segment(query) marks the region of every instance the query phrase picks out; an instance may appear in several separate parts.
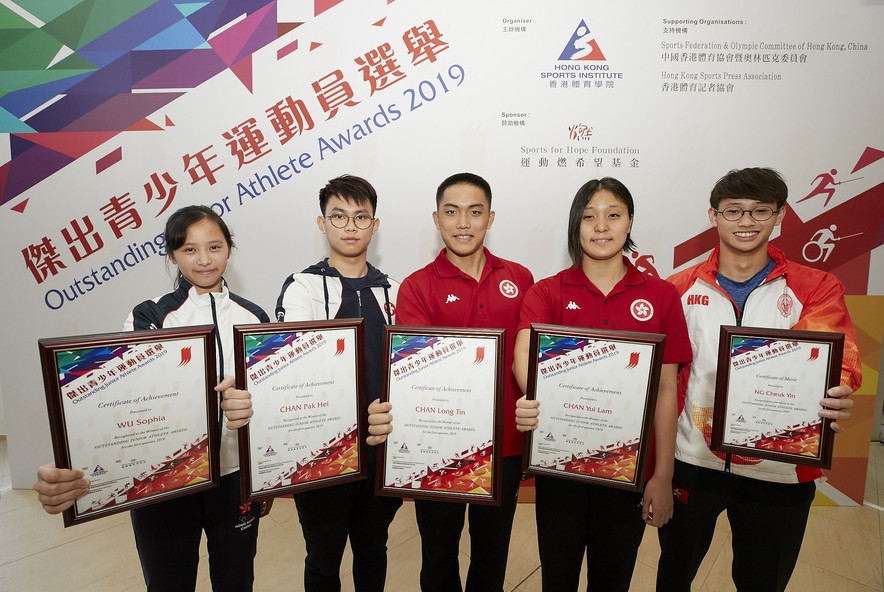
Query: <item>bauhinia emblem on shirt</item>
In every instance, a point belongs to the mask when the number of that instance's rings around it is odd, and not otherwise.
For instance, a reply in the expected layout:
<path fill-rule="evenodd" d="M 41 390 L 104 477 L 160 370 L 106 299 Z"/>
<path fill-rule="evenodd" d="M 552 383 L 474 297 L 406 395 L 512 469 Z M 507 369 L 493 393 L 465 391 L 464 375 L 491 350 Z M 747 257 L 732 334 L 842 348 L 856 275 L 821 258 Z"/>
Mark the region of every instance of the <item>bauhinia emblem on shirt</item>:
<path fill-rule="evenodd" d="M 448 304 L 460 300 L 457 296 L 453 294 L 449 294 L 446 300 L 446 304 Z"/>
<path fill-rule="evenodd" d="M 580 307 L 573 301 L 569 301 L 565 308 L 568 310 L 580 310 Z"/>
<path fill-rule="evenodd" d="M 793 301 L 790 295 L 786 294 L 782 294 L 778 299 L 777 304 L 777 308 L 782 315 L 782 316 L 787 318 L 790 316 L 793 305 Z"/>
<path fill-rule="evenodd" d="M 508 279 L 502 280 L 499 285 L 499 288 L 502 295 L 508 298 L 513 298 L 517 297 L 519 292 L 518 288 L 515 283 Z"/>
<path fill-rule="evenodd" d="M 637 299 L 630 305 L 630 312 L 635 319 L 639 321 L 645 321 L 650 320 L 653 316 L 654 312 L 652 304 L 648 301 L 644 299 Z"/>

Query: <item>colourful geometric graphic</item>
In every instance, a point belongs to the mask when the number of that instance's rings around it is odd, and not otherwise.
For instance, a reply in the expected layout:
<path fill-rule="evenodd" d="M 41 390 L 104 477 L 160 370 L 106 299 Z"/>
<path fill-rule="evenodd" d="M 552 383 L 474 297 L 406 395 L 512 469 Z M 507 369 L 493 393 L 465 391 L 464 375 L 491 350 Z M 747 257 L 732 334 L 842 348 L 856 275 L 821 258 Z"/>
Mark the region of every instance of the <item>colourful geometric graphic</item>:
<path fill-rule="evenodd" d="M 413 489 L 432 490 L 483 495 L 489 495 L 492 491 L 492 447 L 490 443 L 475 450 L 466 450 L 447 462 L 442 467 L 434 468 L 428 467 L 424 475 L 417 476 L 403 487 Z"/>
<path fill-rule="evenodd" d="M 256 335 L 246 335 L 244 339 L 244 347 L 246 359 L 246 367 L 249 368 L 274 354 L 280 349 L 292 344 L 305 334 L 303 333 L 292 332 L 290 333 L 268 334 Z"/>
<path fill-rule="evenodd" d="M 593 451 L 588 451 L 584 454 L 578 455 L 572 455 L 571 459 L 562 463 L 557 463 L 556 468 L 572 473 L 631 483 L 635 483 L 636 466 L 639 442 L 637 440 L 631 443 L 614 445 L 603 450 Z"/>
<path fill-rule="evenodd" d="M 731 347 L 731 358 L 746 354 L 761 348 L 768 347 L 776 341 L 773 339 L 768 339 L 744 337 L 738 337 L 736 336 L 732 338 Z"/>
<path fill-rule="evenodd" d="M 569 337 L 545 334 L 542 333 L 538 335 L 539 343 L 538 362 L 554 359 L 560 356 L 565 355 L 573 351 L 582 349 L 590 343 L 590 339 L 581 339 Z"/>
<path fill-rule="evenodd" d="M 439 338 L 434 336 L 420 336 L 397 334 L 391 335 L 391 363 L 395 363 L 400 360 L 403 360 L 416 353 L 428 347 L 432 348 L 435 343 L 439 342 Z"/>
<path fill-rule="evenodd" d="M 156 132 L 171 124 L 166 117 L 161 125 L 147 119 L 172 101 L 229 68 L 247 89 L 252 90 L 252 54 L 302 23 L 277 23 L 277 3 L 273 0 L 213 0 L 202 2 L 171 0 L 68 0 L 64 1 L 20 0 L 0 5 L 0 115 L 0 132 L 9 133 L 11 160 L 0 167 L 0 204 L 5 204 L 123 131 Z M 341 1 L 315 1 L 316 15 Z M 15 211 L 24 211 L 25 203 L 18 203 Z M 123 155 L 118 153 L 111 161 L 119 162 Z M 97 173 L 109 165 L 104 160 Z"/>
<path fill-rule="evenodd" d="M 821 419 L 807 425 L 790 427 L 777 433 L 759 436 L 755 441 L 747 441 L 745 445 L 761 449 L 797 455 L 807 456 L 813 458 L 818 458 L 820 454 L 819 446 L 822 427 Z"/>
<path fill-rule="evenodd" d="M 160 463 L 152 466 L 149 471 L 142 472 L 130 483 L 93 502 L 85 513 L 169 492 L 194 484 L 205 482 L 212 478 L 208 458 L 208 438 L 205 434 L 195 442 L 186 445 Z"/>
<path fill-rule="evenodd" d="M 358 435 L 357 428 L 354 424 L 350 429 L 334 438 L 319 449 L 312 452 L 308 461 L 283 470 L 280 474 L 265 482 L 259 490 L 273 489 L 286 486 L 354 473 L 359 471 Z"/>
<path fill-rule="evenodd" d="M 117 359 L 122 360 L 123 354 L 131 348 L 126 345 L 110 348 L 105 347 L 88 349 L 63 351 L 56 352 L 55 357 L 58 370 L 59 386 L 63 386 L 104 366 L 107 362 Z"/>

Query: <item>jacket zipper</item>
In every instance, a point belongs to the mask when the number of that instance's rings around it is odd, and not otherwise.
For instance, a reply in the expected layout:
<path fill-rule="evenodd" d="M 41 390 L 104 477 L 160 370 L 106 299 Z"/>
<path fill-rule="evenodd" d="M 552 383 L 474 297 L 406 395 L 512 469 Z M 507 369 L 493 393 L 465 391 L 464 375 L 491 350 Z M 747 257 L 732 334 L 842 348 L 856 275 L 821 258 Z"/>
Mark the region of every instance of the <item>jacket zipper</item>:
<path fill-rule="evenodd" d="M 215 329 L 215 334 L 218 351 L 218 369 L 220 377 L 218 380 L 223 380 L 225 371 L 224 366 L 224 357 L 222 341 L 220 334 L 220 330 L 217 316 L 215 299 L 211 293 L 209 293 L 211 305 L 212 318 Z M 217 393 L 218 407 L 218 449 L 220 452 L 221 440 L 223 433 L 223 410 L 220 405 L 222 397 L 222 393 Z"/>
<path fill-rule="evenodd" d="M 748 303 L 748 299 L 755 290 L 768 283 L 767 278 L 757 286 L 751 290 L 747 296 L 743 306 L 743 311 L 738 310 L 735 304 L 731 298 L 732 307 L 734 309 L 736 326 L 742 326 L 742 316 L 744 316 L 745 310 Z M 731 471 L 731 453 L 726 453 L 724 471 L 730 473 Z M 773 280 L 780 276 L 776 276 Z"/>

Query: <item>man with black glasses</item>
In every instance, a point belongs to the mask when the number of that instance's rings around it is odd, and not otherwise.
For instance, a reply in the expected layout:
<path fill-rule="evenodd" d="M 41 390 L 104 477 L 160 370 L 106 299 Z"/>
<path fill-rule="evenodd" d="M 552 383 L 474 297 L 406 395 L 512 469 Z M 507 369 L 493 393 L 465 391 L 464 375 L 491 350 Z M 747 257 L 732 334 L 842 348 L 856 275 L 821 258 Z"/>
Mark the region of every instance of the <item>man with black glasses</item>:
<path fill-rule="evenodd" d="M 378 194 L 369 182 L 357 176 L 344 175 L 331 180 L 319 193 L 320 216 L 315 220 L 320 231 L 326 236 L 329 246 L 329 257 L 285 279 L 275 310 L 279 322 L 363 318 L 364 356 L 363 363 L 366 399 L 370 401 L 379 397 L 382 385 L 384 325 L 394 323 L 395 305 L 399 284 L 367 262 L 367 249 L 381 222 L 375 217 Z M 353 555 L 353 579 L 356 592 L 379 592 L 384 589 L 387 563 L 386 550 L 388 528 L 402 502 L 399 498 L 378 496 L 374 494 L 376 457 L 373 447 L 367 454 L 368 479 L 297 493 L 294 497 L 306 545 L 304 587 L 307 592 L 341 590 L 339 572 L 348 537 Z M 240 419 L 243 426 L 251 415 L 251 400 L 224 401 L 229 426 L 240 427 L 234 420 Z"/>
<path fill-rule="evenodd" d="M 853 400 L 846 398 L 861 385 L 861 366 L 854 328 L 845 305 L 843 285 L 834 275 L 787 260 L 783 252 L 769 244 L 770 233 L 784 220 L 787 186 L 776 170 L 765 168 L 735 169 L 720 179 L 711 192 L 709 218 L 721 241 L 706 261 L 668 278 L 678 288 L 686 318 L 694 356 L 692 364 L 681 372 L 679 383 L 679 415 L 673 483 L 675 503 L 673 519 L 658 531 L 661 547 L 656 590 L 689 592 L 693 579 L 709 547 L 718 516 L 726 509 L 730 521 L 733 549 L 733 577 L 738 591 L 784 591 L 797 560 L 815 487 L 814 480 L 823 475 L 819 469 L 769 460 L 712 452 L 710 448 L 720 326 L 724 325 L 838 332 L 846 334 L 839 387 L 832 387 L 821 401 L 820 417 L 834 419 L 830 426 L 836 433 L 844 429 L 838 422 L 849 419 Z"/>

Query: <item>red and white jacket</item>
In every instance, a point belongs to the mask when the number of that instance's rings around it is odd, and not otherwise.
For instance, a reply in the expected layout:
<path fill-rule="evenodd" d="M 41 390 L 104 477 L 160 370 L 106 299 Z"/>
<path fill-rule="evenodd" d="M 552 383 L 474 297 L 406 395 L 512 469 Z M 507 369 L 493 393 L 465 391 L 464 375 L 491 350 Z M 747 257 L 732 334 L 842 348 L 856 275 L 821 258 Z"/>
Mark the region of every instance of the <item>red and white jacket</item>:
<path fill-rule="evenodd" d="M 779 462 L 711 452 L 710 448 L 720 326 L 725 325 L 818 331 L 840 332 L 845 334 L 841 382 L 856 391 L 861 385 L 861 363 L 853 325 L 846 308 L 843 284 L 832 274 L 789 261 L 781 250 L 769 245 L 768 252 L 776 265 L 764 282 L 750 293 L 742 311 L 717 282 L 719 248 L 715 249 L 706 261 L 674 275 L 668 279 L 678 290 L 684 311 L 693 352 L 693 363 L 682 369 L 679 378 L 679 410 L 676 458 L 690 464 L 717 470 L 728 470 L 735 474 L 766 481 L 793 483 L 810 481 L 823 475 L 819 469 Z"/>

